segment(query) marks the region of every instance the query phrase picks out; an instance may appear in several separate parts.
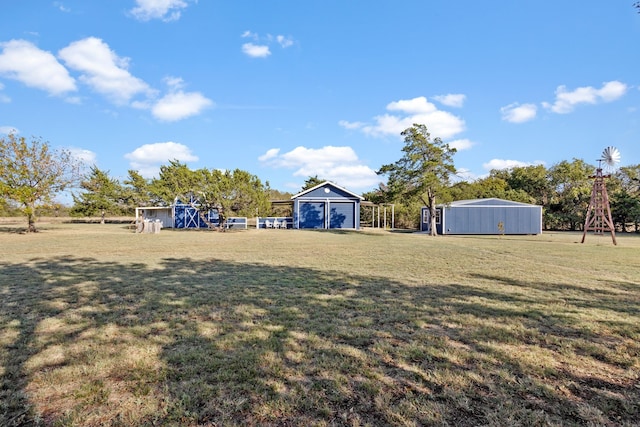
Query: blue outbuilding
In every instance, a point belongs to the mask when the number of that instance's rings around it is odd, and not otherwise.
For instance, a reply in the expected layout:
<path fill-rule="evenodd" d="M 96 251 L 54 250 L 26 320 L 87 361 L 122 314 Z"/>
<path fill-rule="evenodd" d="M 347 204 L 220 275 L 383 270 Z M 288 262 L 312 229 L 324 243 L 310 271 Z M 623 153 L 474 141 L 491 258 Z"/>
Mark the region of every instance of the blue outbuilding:
<path fill-rule="evenodd" d="M 147 207 L 137 207 L 135 213 L 137 222 L 141 220 L 147 220 L 160 222 L 163 228 L 190 229 L 200 229 L 209 228 L 209 224 L 215 227 L 220 227 L 220 217 L 217 209 L 211 209 L 202 216 L 198 208 L 199 202 L 197 198 L 190 194 L 189 202 L 186 203 L 178 198 L 175 199 L 173 204 L 169 206 Z M 226 217 L 225 228 L 247 228 L 247 217 Z"/>
<path fill-rule="evenodd" d="M 360 229 L 360 208 L 363 198 L 329 181 L 325 181 L 321 184 L 292 196 L 293 206 L 293 228 L 304 229 Z"/>
<path fill-rule="evenodd" d="M 533 235 L 542 233 L 542 206 L 494 198 L 462 200 L 436 206 L 436 234 L 496 234 Z M 421 231 L 430 231 L 430 215 L 428 207 L 423 207 L 421 214 Z"/>

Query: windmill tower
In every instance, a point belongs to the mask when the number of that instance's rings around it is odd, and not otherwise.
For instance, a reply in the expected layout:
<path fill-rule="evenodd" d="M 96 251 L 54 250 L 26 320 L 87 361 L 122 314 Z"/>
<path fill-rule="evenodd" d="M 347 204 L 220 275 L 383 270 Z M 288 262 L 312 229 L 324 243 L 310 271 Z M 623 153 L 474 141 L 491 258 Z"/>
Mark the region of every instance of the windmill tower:
<path fill-rule="evenodd" d="M 620 161 L 620 153 L 616 147 L 607 147 L 603 152 L 601 157 L 598 161 L 598 167 L 596 170 L 596 175 L 589 178 L 594 178 L 594 180 L 590 202 L 586 216 L 583 235 L 581 243 L 584 243 L 587 232 L 592 231 L 597 235 L 602 235 L 608 230 L 611 234 L 613 243 L 616 245 L 615 230 L 612 219 L 610 205 L 605 183 L 605 179 L 611 176 L 603 174 L 602 163 L 610 170 L 614 169 L 616 164 Z"/>

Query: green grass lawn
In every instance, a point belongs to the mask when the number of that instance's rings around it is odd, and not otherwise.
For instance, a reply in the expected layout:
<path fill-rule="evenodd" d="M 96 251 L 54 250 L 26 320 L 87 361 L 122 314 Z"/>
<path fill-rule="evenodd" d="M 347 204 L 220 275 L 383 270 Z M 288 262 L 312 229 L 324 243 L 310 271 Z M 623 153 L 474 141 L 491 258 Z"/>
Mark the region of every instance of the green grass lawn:
<path fill-rule="evenodd" d="M 640 425 L 640 237 L 619 235 L 616 247 L 608 236 L 590 236 L 580 245 L 581 233 L 557 233 L 538 236 L 443 236 L 381 232 L 328 232 L 285 230 L 251 230 L 226 233 L 164 230 L 159 234 L 134 234 L 121 224 L 42 224 L 37 234 L 17 234 L 10 225 L 0 228 L 0 425 L 66 426 L 371 425 L 424 426 Z"/>

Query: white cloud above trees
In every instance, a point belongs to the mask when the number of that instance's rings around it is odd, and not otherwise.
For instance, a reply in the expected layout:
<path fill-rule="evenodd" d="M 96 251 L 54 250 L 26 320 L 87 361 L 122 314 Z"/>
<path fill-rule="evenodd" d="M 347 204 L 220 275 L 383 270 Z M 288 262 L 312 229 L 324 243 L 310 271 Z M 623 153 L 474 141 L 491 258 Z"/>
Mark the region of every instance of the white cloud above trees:
<path fill-rule="evenodd" d="M 516 167 L 523 167 L 536 165 L 545 163 L 541 161 L 527 162 L 515 160 L 501 159 L 493 159 L 483 164 L 483 168 L 488 171 L 493 170 L 497 170 L 510 169 Z"/>
<path fill-rule="evenodd" d="M 458 151 L 462 151 L 470 149 L 475 145 L 475 143 L 468 139 L 458 139 L 451 141 L 447 142 L 450 148 L 454 148 Z"/>
<path fill-rule="evenodd" d="M 187 145 L 170 141 L 168 142 L 162 142 L 145 144 L 128 153 L 124 156 L 130 163 L 131 169 L 137 170 L 143 177 L 148 178 L 156 177 L 160 166 L 167 163 L 171 160 L 177 160 L 183 162 L 191 162 L 198 161 L 198 157 L 193 154 Z"/>
<path fill-rule="evenodd" d="M 12 40 L 7 42 L 0 43 L 2 50 L 0 54 L 0 75 L 20 82 L 29 87 L 39 89 L 55 96 L 62 96 L 68 93 L 77 91 L 76 81 L 64 66 L 60 64 L 52 53 L 42 50 L 32 43 L 25 40 Z"/>
<path fill-rule="evenodd" d="M 281 154 L 280 149 L 274 148 L 269 150 L 263 155 L 259 157 L 259 161 L 268 167 L 277 168 L 294 169 L 294 177 L 307 178 L 311 176 L 317 176 L 322 179 L 328 179 L 346 188 L 353 189 L 362 189 L 374 186 L 381 181 L 374 170 L 363 164 L 353 149 L 347 146 L 327 146 L 320 148 L 310 148 L 299 146 L 290 151 Z"/>
<path fill-rule="evenodd" d="M 439 109 L 425 97 L 421 96 L 415 98 L 390 102 L 386 107 L 387 113 L 376 116 L 369 122 L 352 122 L 345 120 L 340 120 L 339 125 L 347 129 L 358 130 L 368 135 L 376 137 L 394 135 L 400 137 L 400 133 L 415 124 L 426 124 L 432 137 L 439 137 L 445 140 L 449 139 L 465 131 L 465 123 L 463 119 L 447 111 Z"/>
<path fill-rule="evenodd" d="M 626 94 L 629 89 L 628 85 L 619 81 L 613 80 L 614 81 L 604 82 L 600 88 L 589 86 L 579 87 L 570 91 L 565 85 L 557 86 L 555 93 L 555 100 L 552 102 L 541 102 L 542 107 L 548 111 L 558 114 L 567 114 L 573 112 L 578 106 L 585 105 L 594 105 L 616 101 Z M 522 123 L 530 121 L 536 118 L 538 110 L 537 104 L 529 103 L 521 104 L 516 102 L 500 108 L 502 120 L 512 123 Z"/>
<path fill-rule="evenodd" d="M 72 43 L 59 51 L 59 55 L 68 67 L 81 73 L 79 79 L 95 91 L 103 95 L 117 105 L 127 104 L 133 97 L 139 94 L 147 96 L 152 96 L 154 92 L 147 83 L 131 74 L 128 70 L 130 59 L 119 56 L 109 48 L 107 44 L 100 39 L 93 37 L 89 37 Z"/>
<path fill-rule="evenodd" d="M 601 88 L 595 88 L 591 86 L 579 87 L 571 91 L 567 90 L 566 86 L 562 85 L 557 88 L 555 94 L 557 99 L 552 103 L 544 102 L 543 106 L 553 112 L 560 114 L 564 114 L 572 112 L 578 105 L 585 104 L 589 104 L 593 105 L 604 102 L 612 102 L 622 97 L 628 90 L 628 86 L 622 82 L 616 81 L 604 82 Z"/>
<path fill-rule="evenodd" d="M 0 43 L 0 76 L 18 81 L 27 86 L 41 90 L 55 96 L 64 96 L 67 102 L 81 104 L 83 97 L 79 95 L 80 83 L 117 106 L 128 106 L 139 109 L 150 110 L 154 117 L 163 121 L 178 121 L 201 113 L 205 109 L 215 104 L 202 93 L 195 91 L 187 92 L 181 89 L 186 85 L 180 77 L 168 77 L 164 79 L 169 91 L 158 99 L 159 91 L 153 88 L 145 81 L 131 74 L 129 70 L 130 58 L 118 56 L 101 38 L 89 37 L 71 43 L 58 51 L 58 58 L 51 53 L 40 49 L 33 43 L 23 40 L 12 40 L 8 42 Z M 10 102 L 10 97 L 0 93 L 0 102 L 6 103 Z M 77 79 L 72 76 L 70 70 L 79 74 Z"/>
<path fill-rule="evenodd" d="M 536 117 L 537 113 L 537 106 L 534 104 L 525 104 L 513 103 L 501 108 L 502 120 L 513 123 L 521 123 L 526 122 L 532 120 Z"/>
<path fill-rule="evenodd" d="M 459 108 L 463 106 L 466 99 L 466 95 L 462 94 L 448 94 L 435 96 L 433 98 L 437 101 L 441 103 L 446 106 Z"/>
<path fill-rule="evenodd" d="M 76 159 L 86 165 L 90 166 L 96 164 L 97 160 L 97 156 L 95 152 L 82 148 L 72 147 L 68 149 L 71 155 Z"/>

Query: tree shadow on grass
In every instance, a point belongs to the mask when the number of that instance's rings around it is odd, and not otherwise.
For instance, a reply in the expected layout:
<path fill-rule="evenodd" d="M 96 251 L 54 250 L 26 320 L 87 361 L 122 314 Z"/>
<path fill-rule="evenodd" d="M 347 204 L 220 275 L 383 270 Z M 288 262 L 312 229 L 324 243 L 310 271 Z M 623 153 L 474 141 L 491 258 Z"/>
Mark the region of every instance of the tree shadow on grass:
<path fill-rule="evenodd" d="M 545 293 L 545 283 L 516 283 L 500 276 L 488 279 L 520 285 L 524 291 L 516 294 L 458 283 L 418 287 L 383 278 L 276 265 L 236 263 L 214 259 L 166 258 L 156 268 L 134 263 L 107 263 L 91 258 L 64 257 L 33 260 L 23 265 L 0 263 L 0 385 L 0 425 L 409 425 L 633 424 L 640 417 L 639 392 L 630 373 L 640 349 L 626 338 L 640 332 L 627 324 L 590 330 L 537 299 Z M 590 306 L 579 305 L 591 290 L 571 289 L 577 311 L 594 308 L 613 314 L 634 314 L 627 307 L 637 302 L 637 296 L 602 291 Z"/>

